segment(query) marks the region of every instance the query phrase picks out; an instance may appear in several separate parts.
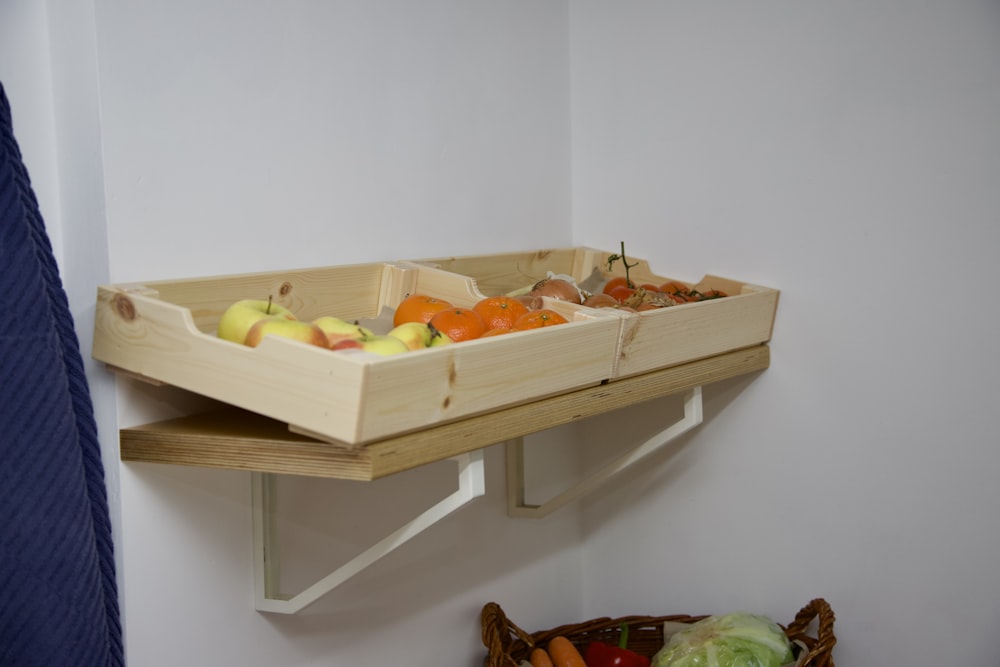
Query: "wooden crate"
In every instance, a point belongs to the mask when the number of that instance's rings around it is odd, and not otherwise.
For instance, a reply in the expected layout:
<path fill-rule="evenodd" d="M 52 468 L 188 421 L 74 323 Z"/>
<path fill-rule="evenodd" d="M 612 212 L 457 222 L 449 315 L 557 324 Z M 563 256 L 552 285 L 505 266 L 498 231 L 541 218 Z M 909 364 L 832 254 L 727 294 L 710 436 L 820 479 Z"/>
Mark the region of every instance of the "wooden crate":
<path fill-rule="evenodd" d="M 779 294 L 778 290 L 713 275 L 706 275 L 696 282 L 679 281 L 702 292 L 715 288 L 730 294 L 727 298 L 708 300 L 623 316 L 613 378 L 627 377 L 767 342 L 771 337 Z M 547 276 L 548 272 L 571 275 L 580 285 L 601 284 L 609 277 L 626 275 L 621 261 L 615 262 L 611 271 L 606 270 L 610 252 L 584 247 L 574 247 L 490 255 L 422 259 L 417 263 L 474 278 L 476 289 L 487 295 L 505 294 L 525 287 Z M 633 282 L 660 284 L 675 279 L 655 273 L 646 260 L 629 257 L 630 268 L 629 275 Z"/>
<path fill-rule="evenodd" d="M 268 337 L 255 349 L 220 339 L 214 334 L 220 317 L 229 305 L 243 298 L 271 298 L 307 321 L 325 314 L 364 321 L 382 319 L 409 293 L 425 293 L 468 307 L 483 296 L 472 278 L 404 261 L 105 286 L 98 287 L 93 358 L 152 381 L 170 384 L 287 423 L 292 431 L 335 443 L 357 445 L 608 381 L 615 365 L 622 319 L 560 301 L 547 303 L 571 320 L 569 324 L 384 357 L 355 351 L 334 352 L 286 339 Z"/>

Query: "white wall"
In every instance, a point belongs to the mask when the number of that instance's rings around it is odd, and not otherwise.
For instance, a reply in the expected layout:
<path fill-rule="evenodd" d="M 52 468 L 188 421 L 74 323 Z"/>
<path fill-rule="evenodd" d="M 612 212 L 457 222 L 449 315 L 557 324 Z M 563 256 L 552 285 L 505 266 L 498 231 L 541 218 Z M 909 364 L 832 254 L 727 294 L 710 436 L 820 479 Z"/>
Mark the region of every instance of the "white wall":
<path fill-rule="evenodd" d="M 88 346 L 95 283 L 574 243 L 613 247 L 622 239 L 666 275 L 690 279 L 712 271 L 782 289 L 771 368 L 759 376 L 706 388 L 706 424 L 643 470 L 631 471 L 583 505 L 583 537 L 574 508 L 537 523 L 505 518 L 500 451 L 487 450 L 488 495 L 294 618 L 258 614 L 251 605 L 249 478 L 243 473 L 117 463 L 117 426 L 191 409 L 189 397 L 110 378 L 101 368 L 90 373 L 108 460 L 130 663 L 140 665 L 480 664 L 477 610 L 492 598 L 528 629 L 609 613 L 696 613 L 747 606 L 785 620 L 812 596 L 826 596 L 838 614 L 839 664 L 992 664 L 992 630 L 999 625 L 996 516 L 1000 509 L 991 410 L 996 402 L 996 321 L 987 296 L 998 277 L 992 255 L 997 244 L 1000 92 L 997 85 L 998 15 L 989 2 L 690 3 L 320 2 L 270 7 L 267 3 L 51 2 L 7 2 L 0 9 L 0 74 L 14 105 L 16 128 L 61 259 L 84 348 Z M 318 508 L 290 518 L 309 573 L 323 556 L 358 548 L 338 522 L 368 494 L 410 505 L 447 472 L 443 463 L 359 490 L 354 484 L 291 481 L 291 502 Z M 614 429 L 604 422 L 578 431 L 582 440 Z M 382 515 L 353 511 L 359 531 Z"/>
<path fill-rule="evenodd" d="M 140 3 L 106 0 L 97 3 L 112 268 L 115 281 L 194 273 L 250 271 L 452 253 L 537 247 L 569 241 L 567 24 L 566 3 L 470 3 L 452 0 L 413 3 L 399 0 L 295 3 L 221 2 Z"/>
<path fill-rule="evenodd" d="M 989 295 L 1000 279 L 996 254 L 1000 244 L 1000 10 L 996 3 L 915 1 L 702 3 L 575 1 L 571 6 L 574 243 L 609 247 L 623 239 L 664 275 L 693 280 L 710 271 L 782 289 L 769 368 L 757 378 L 706 388 L 706 423 L 695 436 L 586 505 L 585 616 L 621 613 L 706 613 L 737 608 L 761 609 L 784 621 L 815 595 L 827 598 L 838 615 L 838 665 L 996 664 L 995 636 L 1000 624 L 1000 554 L 997 428 L 998 317 Z M 599 576 L 617 564 L 627 575 Z"/>

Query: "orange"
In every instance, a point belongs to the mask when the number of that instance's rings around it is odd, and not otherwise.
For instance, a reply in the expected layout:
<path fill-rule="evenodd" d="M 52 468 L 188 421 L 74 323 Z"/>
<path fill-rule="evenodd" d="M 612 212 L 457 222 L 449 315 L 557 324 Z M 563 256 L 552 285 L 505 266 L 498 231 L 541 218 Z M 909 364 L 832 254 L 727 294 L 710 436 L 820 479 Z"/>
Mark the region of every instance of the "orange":
<path fill-rule="evenodd" d="M 430 319 L 430 325 L 456 342 L 475 339 L 481 337 L 489 328 L 481 316 L 472 309 L 452 306 L 437 313 Z"/>
<path fill-rule="evenodd" d="M 435 314 L 453 306 L 449 302 L 426 295 L 414 294 L 405 298 L 396 309 L 393 320 L 393 325 L 397 326 L 407 322 L 417 322 L 428 323 Z"/>
<path fill-rule="evenodd" d="M 473 310 L 483 317 L 488 329 L 496 329 L 511 328 L 518 318 L 529 311 L 528 307 L 518 300 L 507 296 L 495 296 L 482 299 L 473 306 Z"/>
<path fill-rule="evenodd" d="M 519 318 L 514 326 L 514 330 L 527 330 L 568 323 L 567 319 L 555 311 L 548 309 L 532 310 Z"/>

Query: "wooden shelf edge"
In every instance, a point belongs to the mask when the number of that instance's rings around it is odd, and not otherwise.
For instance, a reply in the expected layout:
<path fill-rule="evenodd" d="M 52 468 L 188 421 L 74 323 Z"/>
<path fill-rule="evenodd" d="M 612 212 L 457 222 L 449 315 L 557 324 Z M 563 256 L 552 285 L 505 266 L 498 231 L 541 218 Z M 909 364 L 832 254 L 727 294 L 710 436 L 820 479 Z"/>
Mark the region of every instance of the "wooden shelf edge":
<path fill-rule="evenodd" d="M 121 429 L 120 434 L 121 460 L 368 481 L 526 435 L 649 400 L 763 370 L 770 366 L 770 346 L 759 345 L 579 390 L 354 447 L 343 447 L 291 432 L 284 423 L 235 408 Z"/>

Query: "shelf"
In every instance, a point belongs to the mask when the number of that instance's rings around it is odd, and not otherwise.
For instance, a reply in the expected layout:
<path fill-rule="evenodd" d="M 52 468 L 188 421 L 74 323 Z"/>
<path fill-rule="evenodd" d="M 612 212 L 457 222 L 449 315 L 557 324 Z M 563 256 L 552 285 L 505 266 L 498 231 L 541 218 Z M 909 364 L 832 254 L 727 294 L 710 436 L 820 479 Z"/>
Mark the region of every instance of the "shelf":
<path fill-rule="evenodd" d="M 771 359 L 767 344 L 741 349 L 655 371 L 614 380 L 608 382 L 357 446 L 316 440 L 288 430 L 288 424 L 237 408 L 229 408 L 120 430 L 121 460 L 356 480 L 372 480 L 589 417 L 602 414 L 635 404 L 766 369 Z"/>

